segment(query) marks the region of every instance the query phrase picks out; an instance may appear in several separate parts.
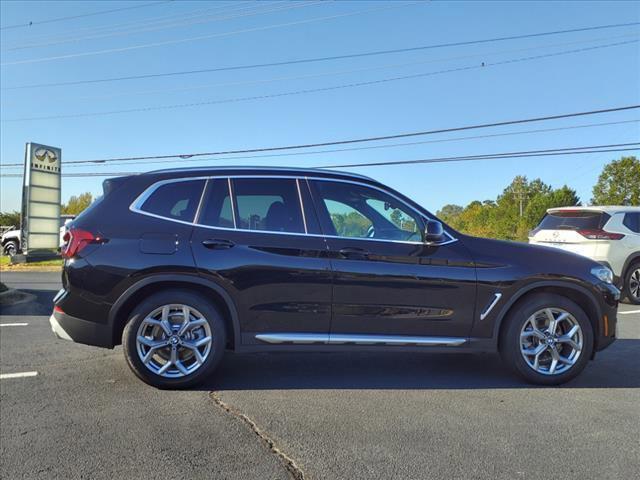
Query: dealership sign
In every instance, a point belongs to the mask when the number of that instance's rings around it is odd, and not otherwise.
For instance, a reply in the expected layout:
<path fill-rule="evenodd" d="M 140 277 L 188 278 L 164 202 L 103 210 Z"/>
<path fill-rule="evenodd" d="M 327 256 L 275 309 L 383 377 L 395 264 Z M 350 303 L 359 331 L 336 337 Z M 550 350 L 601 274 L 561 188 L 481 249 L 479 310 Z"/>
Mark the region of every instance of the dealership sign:
<path fill-rule="evenodd" d="M 61 199 L 61 149 L 34 143 L 26 143 L 25 164 L 22 205 L 22 241 L 23 251 L 28 254 L 41 252 L 46 253 L 57 250 L 59 246 L 59 238 Z"/>

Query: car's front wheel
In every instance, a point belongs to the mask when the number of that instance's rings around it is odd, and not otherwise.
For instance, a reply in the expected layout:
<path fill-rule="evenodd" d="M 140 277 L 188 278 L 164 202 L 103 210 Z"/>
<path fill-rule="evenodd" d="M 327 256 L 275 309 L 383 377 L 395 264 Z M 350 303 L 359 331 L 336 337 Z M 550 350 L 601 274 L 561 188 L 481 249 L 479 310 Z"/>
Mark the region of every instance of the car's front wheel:
<path fill-rule="evenodd" d="M 501 332 L 500 345 L 501 354 L 506 363 L 517 373 L 531 383 L 547 385 L 557 385 L 573 379 L 584 369 L 592 353 L 594 340 L 593 330 L 586 313 L 574 302 L 558 294 L 533 294 L 519 304 L 509 315 Z"/>
<path fill-rule="evenodd" d="M 223 318 L 216 308 L 199 295 L 186 291 L 175 290 L 161 292 L 145 299 L 133 311 L 123 333 L 123 347 L 126 359 L 133 372 L 146 383 L 161 388 L 186 388 L 200 383 L 216 368 L 222 357 L 226 343 L 226 334 Z"/>
<path fill-rule="evenodd" d="M 623 290 L 624 288 L 624 295 L 629 302 L 636 305 L 640 305 L 640 262 L 634 264 L 629 267 L 625 276 Z"/>

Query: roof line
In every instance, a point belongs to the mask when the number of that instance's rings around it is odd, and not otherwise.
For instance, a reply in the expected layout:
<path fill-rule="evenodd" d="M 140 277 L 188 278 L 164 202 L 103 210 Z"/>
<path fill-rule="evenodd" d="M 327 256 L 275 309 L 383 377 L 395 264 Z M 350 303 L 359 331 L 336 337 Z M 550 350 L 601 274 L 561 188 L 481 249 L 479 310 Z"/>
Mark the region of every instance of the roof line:
<path fill-rule="evenodd" d="M 331 169 L 310 167 L 306 168 L 302 167 L 264 166 L 202 166 L 200 167 L 190 167 L 166 169 L 155 170 L 143 173 L 143 175 L 152 174 L 171 173 L 190 172 L 205 171 L 209 172 L 214 171 L 225 171 L 238 170 L 242 171 L 257 170 L 261 170 L 282 172 L 324 174 L 335 174 L 376 181 L 368 176 L 356 173 Z"/>

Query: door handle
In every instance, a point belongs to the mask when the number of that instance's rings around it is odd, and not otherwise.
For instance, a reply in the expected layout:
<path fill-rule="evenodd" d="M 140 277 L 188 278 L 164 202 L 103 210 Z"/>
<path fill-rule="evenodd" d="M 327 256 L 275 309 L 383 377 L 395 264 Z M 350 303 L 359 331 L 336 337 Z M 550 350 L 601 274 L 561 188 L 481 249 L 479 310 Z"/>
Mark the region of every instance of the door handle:
<path fill-rule="evenodd" d="M 364 260 L 368 259 L 369 252 L 363 249 L 359 248 L 351 248 L 347 247 L 339 250 L 340 256 L 347 259 L 358 260 Z"/>
<path fill-rule="evenodd" d="M 235 244 L 231 241 L 222 239 L 207 239 L 202 241 L 203 247 L 210 249 L 219 250 L 232 248 Z"/>

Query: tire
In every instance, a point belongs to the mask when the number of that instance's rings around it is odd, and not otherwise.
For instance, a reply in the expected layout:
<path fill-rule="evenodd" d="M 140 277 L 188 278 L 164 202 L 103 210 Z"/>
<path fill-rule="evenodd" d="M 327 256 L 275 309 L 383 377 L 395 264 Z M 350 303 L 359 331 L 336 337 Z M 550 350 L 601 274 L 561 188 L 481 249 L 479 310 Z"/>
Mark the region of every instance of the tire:
<path fill-rule="evenodd" d="M 564 383 L 576 377 L 584 368 L 591 357 L 594 341 L 593 328 L 586 314 L 576 303 L 565 297 L 555 294 L 540 293 L 527 297 L 510 312 L 502 328 L 500 338 L 500 353 L 505 363 L 516 373 L 528 382 L 543 385 L 556 385 Z M 556 337 L 549 340 L 549 311 L 557 322 Z M 552 366 L 555 357 L 556 365 Z M 533 329 L 534 323 L 538 329 Z M 571 332 L 576 332 L 570 337 Z"/>
<path fill-rule="evenodd" d="M 12 256 L 17 254 L 19 250 L 18 242 L 17 242 L 13 240 L 9 241 L 4 245 L 3 250 L 4 254 L 8 256 Z"/>
<path fill-rule="evenodd" d="M 636 262 L 630 266 L 625 274 L 623 288 L 623 293 L 629 303 L 636 305 L 640 305 L 640 262 Z"/>
<path fill-rule="evenodd" d="M 143 300 L 132 312 L 123 332 L 123 350 L 128 365 L 139 378 L 150 385 L 163 389 L 180 389 L 195 386 L 210 376 L 222 359 L 226 343 L 226 333 L 223 317 L 213 305 L 200 295 L 184 290 L 165 290 Z M 184 324 L 186 306 L 190 321 L 185 331 L 181 334 Z"/>

